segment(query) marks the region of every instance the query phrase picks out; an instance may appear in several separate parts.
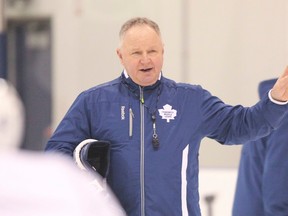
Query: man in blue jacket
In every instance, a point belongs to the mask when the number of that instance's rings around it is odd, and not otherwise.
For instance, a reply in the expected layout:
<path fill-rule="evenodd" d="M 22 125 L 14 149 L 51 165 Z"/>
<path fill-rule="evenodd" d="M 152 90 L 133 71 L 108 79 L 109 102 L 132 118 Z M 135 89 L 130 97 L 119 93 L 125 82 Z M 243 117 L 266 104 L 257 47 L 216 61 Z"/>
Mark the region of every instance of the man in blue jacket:
<path fill-rule="evenodd" d="M 288 189 L 287 185 L 288 179 L 288 162 L 287 158 L 288 152 L 288 118 L 286 117 L 280 127 L 276 130 L 271 132 L 269 135 L 255 141 L 251 141 L 244 145 L 243 145 L 239 168 L 233 208 L 233 216 L 254 216 L 258 215 L 265 216 L 284 216 L 288 215 Z M 276 82 L 276 79 L 262 81 L 259 86 L 259 92 L 260 98 L 263 98 Z"/>
<path fill-rule="evenodd" d="M 206 136 L 224 144 L 241 143 L 267 135 L 274 129 L 278 127 L 288 110 L 288 68 L 272 89 L 261 101 L 251 108 L 245 108 L 241 106 L 232 106 L 225 104 L 218 98 L 211 95 L 208 91 L 197 85 L 178 83 L 164 77 L 162 71 L 164 48 L 158 24 L 147 18 L 132 18 L 123 25 L 120 31 L 120 42 L 117 53 L 124 68 L 121 76 L 112 81 L 92 88 L 81 93 L 74 102 L 50 139 L 46 147 L 46 151 L 57 151 L 71 156 L 77 144 L 86 139 L 105 140 L 111 142 L 110 153 L 110 169 L 106 180 L 115 193 L 126 212 L 130 216 L 164 216 L 182 216 L 182 201 L 181 183 L 187 180 L 187 206 L 189 215 L 200 215 L 198 187 L 198 153 L 201 140 Z M 183 150 L 188 148 L 187 177 L 183 179 L 181 175 L 183 156 Z"/>

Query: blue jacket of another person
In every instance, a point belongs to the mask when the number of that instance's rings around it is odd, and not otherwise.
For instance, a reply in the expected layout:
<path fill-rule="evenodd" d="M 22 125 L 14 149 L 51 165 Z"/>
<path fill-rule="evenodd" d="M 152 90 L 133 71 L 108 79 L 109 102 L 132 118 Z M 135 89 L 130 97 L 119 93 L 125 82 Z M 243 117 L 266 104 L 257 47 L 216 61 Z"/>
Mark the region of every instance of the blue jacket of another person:
<path fill-rule="evenodd" d="M 287 116 L 280 127 L 267 136 L 258 140 L 249 142 L 243 145 L 239 167 L 237 184 L 233 208 L 233 216 L 288 216 L 288 120 Z M 267 91 L 271 89 L 276 81 L 276 79 L 272 79 L 264 81 L 259 84 L 259 94 L 261 98 L 266 97 Z"/>
<path fill-rule="evenodd" d="M 231 106 L 224 103 L 218 98 L 212 95 L 200 86 L 180 83 L 175 82 L 162 76 L 154 85 L 145 87 L 139 86 L 123 74 L 119 77 L 110 82 L 96 86 L 80 94 L 70 108 L 46 146 L 46 151 L 57 151 L 71 156 L 76 146 L 83 140 L 88 139 L 105 140 L 110 142 L 110 167 L 107 182 L 119 200 L 128 216 L 182 216 L 182 203 L 187 202 L 188 211 L 190 216 L 196 216 L 200 215 L 198 187 L 198 174 L 199 168 L 198 159 L 200 142 L 206 136 L 224 144 L 239 144 L 265 136 L 278 126 L 288 110 L 288 106 L 277 105 L 270 101 L 267 94 L 255 106 L 248 108 L 239 105 Z M 184 149 L 188 151 L 187 162 L 187 169 L 183 167 L 184 155 Z M 159 142 L 159 146 L 152 140 L 157 141 L 156 136 Z M 182 186 L 187 184 L 187 187 L 182 191 Z"/>

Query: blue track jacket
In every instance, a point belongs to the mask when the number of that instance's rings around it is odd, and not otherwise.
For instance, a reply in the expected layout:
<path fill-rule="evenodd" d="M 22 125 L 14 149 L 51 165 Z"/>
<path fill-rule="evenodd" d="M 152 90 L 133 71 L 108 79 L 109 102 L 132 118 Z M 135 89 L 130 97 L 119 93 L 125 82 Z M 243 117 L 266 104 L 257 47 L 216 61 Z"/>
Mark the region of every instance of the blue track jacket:
<path fill-rule="evenodd" d="M 140 87 L 122 73 L 120 77 L 110 82 L 95 87 L 81 93 L 70 108 L 46 146 L 46 151 L 56 151 L 71 155 L 77 144 L 86 139 L 91 138 L 99 140 L 106 140 L 111 142 L 110 167 L 107 182 L 118 198 L 128 216 L 182 216 L 181 174 L 183 151 L 188 146 L 188 166 L 186 171 L 187 189 L 187 207 L 190 216 L 196 216 L 200 215 L 198 187 L 198 158 L 200 142 L 205 137 L 212 138 L 223 144 L 238 144 L 267 135 L 272 130 L 278 126 L 288 110 L 288 106 L 277 105 L 270 101 L 267 95 L 253 107 L 247 108 L 240 106 L 232 106 L 224 104 L 221 100 L 199 86 L 187 84 L 177 83 L 162 76 L 154 85 L 146 87 Z M 155 113 L 156 118 L 155 129 L 159 139 L 160 146 L 157 150 L 152 146 L 153 128 L 152 117 Z"/>
<path fill-rule="evenodd" d="M 267 136 L 258 140 L 249 142 L 243 146 L 239 167 L 237 184 L 233 208 L 233 216 L 288 216 L 288 134 L 288 120 L 287 116 L 280 127 Z M 259 94 L 261 98 L 265 97 L 268 90 L 271 89 L 277 79 L 272 79 L 261 82 L 259 86 Z"/>

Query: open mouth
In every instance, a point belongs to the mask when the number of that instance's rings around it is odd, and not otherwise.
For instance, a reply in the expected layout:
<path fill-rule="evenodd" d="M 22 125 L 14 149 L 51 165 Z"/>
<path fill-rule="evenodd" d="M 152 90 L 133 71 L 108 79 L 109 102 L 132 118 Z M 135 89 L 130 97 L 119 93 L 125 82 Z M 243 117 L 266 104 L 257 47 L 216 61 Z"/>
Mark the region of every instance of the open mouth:
<path fill-rule="evenodd" d="M 143 68 L 145 69 L 140 69 L 140 71 L 144 72 L 148 72 L 152 70 L 154 68 Z"/>

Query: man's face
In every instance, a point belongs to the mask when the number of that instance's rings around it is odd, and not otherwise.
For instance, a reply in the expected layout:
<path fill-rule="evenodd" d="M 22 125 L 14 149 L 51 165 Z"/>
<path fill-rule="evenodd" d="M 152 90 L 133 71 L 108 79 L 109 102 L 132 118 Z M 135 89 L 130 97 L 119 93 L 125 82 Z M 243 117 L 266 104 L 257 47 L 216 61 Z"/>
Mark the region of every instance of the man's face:
<path fill-rule="evenodd" d="M 154 84 L 158 79 L 160 73 L 162 69 L 164 49 L 162 41 L 159 35 L 150 27 L 146 25 L 142 26 L 135 26 L 128 30 L 124 36 L 121 46 L 117 51 L 119 57 L 122 64 L 126 70 L 128 74 L 134 82 L 141 86 L 148 86 Z"/>

